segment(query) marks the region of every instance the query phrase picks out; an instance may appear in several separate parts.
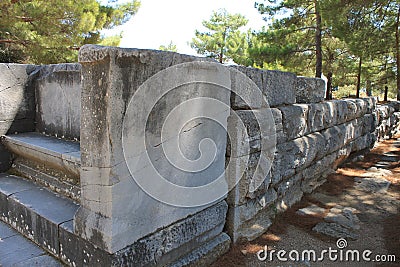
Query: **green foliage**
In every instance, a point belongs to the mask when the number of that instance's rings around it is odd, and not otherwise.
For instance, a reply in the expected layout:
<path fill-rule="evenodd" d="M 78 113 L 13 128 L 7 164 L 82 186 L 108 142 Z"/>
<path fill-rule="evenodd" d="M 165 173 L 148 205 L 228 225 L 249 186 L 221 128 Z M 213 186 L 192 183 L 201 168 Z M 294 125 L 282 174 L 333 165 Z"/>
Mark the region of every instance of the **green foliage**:
<path fill-rule="evenodd" d="M 399 46 L 400 34 L 396 35 L 400 26 L 400 4 L 398 0 L 265 0 L 255 4 L 259 11 L 269 24 L 261 31 L 257 35 L 262 45 L 250 51 L 250 56 L 257 66 L 263 67 L 268 66 L 276 67 L 297 73 L 297 74 L 311 76 L 316 66 L 316 53 L 318 46 L 317 39 L 318 27 L 321 31 L 322 70 L 325 75 L 332 75 L 332 86 L 341 88 L 336 95 L 340 96 L 348 94 L 350 90 L 360 79 L 359 88 L 371 87 L 373 93 L 380 94 L 385 86 L 389 86 L 389 96 L 396 94 L 396 89 L 400 90 L 400 51 Z M 321 20 L 319 26 L 316 15 L 319 12 Z M 361 59 L 361 68 L 358 66 Z"/>
<path fill-rule="evenodd" d="M 167 46 L 161 45 L 160 44 L 159 50 L 164 51 L 168 51 L 175 52 L 179 51 L 177 49 L 177 47 L 171 40 L 170 42 Z"/>
<path fill-rule="evenodd" d="M 320 2 L 315 0 L 292 0 L 272 1 L 270 0 L 255 4 L 259 11 L 264 16 L 266 21 L 271 21 L 269 27 L 261 31 L 258 36 L 265 46 L 254 52 L 253 56 L 268 62 L 278 62 L 282 65 L 295 72 L 304 75 L 313 75 L 313 72 L 320 72 L 320 67 L 317 68 L 317 63 L 321 61 L 317 56 L 317 52 L 321 51 L 321 47 L 317 42 L 316 33 L 324 30 L 320 38 L 326 38 L 327 34 L 325 25 L 318 23 L 317 14 L 320 18 L 321 8 Z"/>
<path fill-rule="evenodd" d="M 117 4 L 112 1 L 107 5 L 103 5 L 95 0 L 49 0 L 45 1 L 39 0 L 1 0 L 0 5 L 0 55 L 7 54 L 3 61 L 10 59 L 10 61 L 42 64 L 77 61 L 77 50 L 84 44 L 108 43 L 113 44 L 118 43 L 118 35 L 104 40 L 99 31 L 105 28 L 109 29 L 124 23 L 137 12 L 140 3 L 136 0 L 123 4 Z"/>
<path fill-rule="evenodd" d="M 347 97 L 355 96 L 356 92 L 356 86 L 354 85 L 346 85 L 338 87 L 338 90 L 333 92 L 334 98 L 340 99 L 343 98 L 349 98 Z"/>
<path fill-rule="evenodd" d="M 118 47 L 120 44 L 122 37 L 122 33 L 123 35 L 122 31 L 119 35 L 115 35 L 102 38 L 102 40 L 97 44 L 104 46 L 111 46 Z"/>
<path fill-rule="evenodd" d="M 203 26 L 209 31 L 203 32 L 196 30 L 195 35 L 196 37 L 192 39 L 191 46 L 193 48 L 200 54 L 217 59 L 222 63 L 228 61 L 229 59 L 236 60 L 242 63 L 246 62 L 245 54 L 248 43 L 246 34 L 239 31 L 239 29 L 244 26 L 247 25 L 248 21 L 245 17 L 239 14 L 230 14 L 225 10 L 219 10 L 218 12 L 214 11 L 209 21 L 203 21 Z"/>

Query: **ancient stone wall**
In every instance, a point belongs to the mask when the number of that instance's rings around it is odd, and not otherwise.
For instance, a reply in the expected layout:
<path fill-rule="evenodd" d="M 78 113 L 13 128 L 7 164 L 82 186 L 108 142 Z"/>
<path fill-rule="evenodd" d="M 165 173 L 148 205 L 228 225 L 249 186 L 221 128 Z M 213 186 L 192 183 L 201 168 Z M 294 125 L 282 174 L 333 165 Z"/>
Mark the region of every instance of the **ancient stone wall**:
<path fill-rule="evenodd" d="M 48 65 L 40 67 L 37 78 L 35 82 L 36 96 L 36 131 L 50 135 L 71 140 L 80 138 L 80 124 L 81 102 L 81 66 L 77 63 L 72 64 L 64 64 Z"/>
<path fill-rule="evenodd" d="M 36 65 L 10 64 L 0 64 L 0 136 L 12 133 L 21 132 L 34 131 L 35 127 L 35 92 L 33 84 L 34 81 L 37 76 Z M 0 171 L 6 171 L 11 165 L 11 155 L 0 142 Z"/>
<path fill-rule="evenodd" d="M 377 106 L 376 98 L 352 99 L 324 101 L 325 83 L 322 79 L 299 77 L 291 73 L 233 66 L 226 67 L 204 59 L 161 51 L 84 46 L 80 52 L 80 64 L 64 64 L 44 66 L 1 64 L 0 101 L 0 135 L 8 133 L 34 131 L 67 139 L 80 139 L 81 153 L 81 205 L 74 219 L 74 233 L 103 251 L 104 262 L 111 262 L 115 265 L 150 265 L 175 263 L 179 266 L 196 262 L 205 266 L 227 250 L 231 242 L 254 239 L 266 231 L 276 215 L 291 206 L 324 182 L 337 166 L 353 155 L 358 155 L 373 147 L 376 141 L 390 137 L 399 132 L 400 104 L 395 102 Z M 186 187 L 200 188 L 220 174 L 227 182 L 238 182 L 227 194 L 210 202 L 192 205 L 198 196 L 194 190 L 185 195 L 181 191 L 165 190 L 165 182 L 149 185 L 166 195 L 153 196 L 141 183 L 156 177 L 153 167 L 170 182 Z M 179 139 L 181 151 L 193 163 L 209 151 L 216 152 L 210 165 L 199 171 L 178 167 L 183 161 L 171 163 L 167 151 L 175 146 L 174 140 Z M 0 170 L 6 170 L 10 163 L 9 153 L 0 146 Z M 207 147 L 203 139 L 213 139 L 215 147 Z M 207 118 L 199 118 L 203 114 L 216 118 L 217 124 Z M 175 205 L 182 200 L 190 204 Z M 205 66 L 198 62 L 211 62 Z M 195 97 L 201 102 L 191 102 Z"/>
<path fill-rule="evenodd" d="M 342 162 L 351 154 L 369 149 L 374 145 L 376 138 L 377 117 L 375 112 L 376 106 L 376 98 L 323 101 L 325 85 L 322 79 L 297 77 L 293 74 L 274 71 L 265 71 L 248 68 L 238 67 L 241 71 L 250 77 L 259 87 L 268 101 L 275 119 L 277 145 L 271 169 L 260 174 L 265 180 L 263 184 L 254 191 L 251 187 L 253 181 L 261 178 L 253 176 L 259 159 L 261 150 L 252 150 L 248 161 L 235 161 L 239 164 L 243 164 L 246 171 L 236 188 L 228 194 L 228 210 L 227 229 L 234 242 L 242 239 L 251 240 L 261 235 L 271 224 L 276 214 L 288 208 L 301 199 L 304 194 L 312 192 L 315 188 L 325 182 L 327 176 Z M 258 133 L 250 114 L 255 112 L 239 105 L 234 101 L 231 106 L 241 115 L 251 135 L 255 137 Z M 389 121 L 394 126 L 393 115 L 388 116 L 380 115 L 382 122 Z M 228 171 L 228 176 L 236 174 Z M 379 127 L 386 127 L 384 123 Z M 226 160 L 233 160 L 229 156 Z"/>
<path fill-rule="evenodd" d="M 386 104 L 378 105 L 374 115 L 377 121 L 377 125 L 375 134 L 378 140 L 387 139 L 392 137 L 400 132 L 399 126 L 400 122 L 400 102 L 390 102 Z"/>

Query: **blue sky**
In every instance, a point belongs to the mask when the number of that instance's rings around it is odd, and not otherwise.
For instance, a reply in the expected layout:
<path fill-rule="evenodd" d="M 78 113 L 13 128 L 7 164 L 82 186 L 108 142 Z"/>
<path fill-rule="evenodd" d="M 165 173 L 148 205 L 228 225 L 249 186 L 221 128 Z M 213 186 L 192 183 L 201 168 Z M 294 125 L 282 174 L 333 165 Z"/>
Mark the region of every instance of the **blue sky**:
<path fill-rule="evenodd" d="M 123 38 L 121 42 L 121 47 L 158 49 L 160 45 L 168 45 L 171 41 L 178 47 L 178 52 L 186 54 L 195 54 L 188 44 L 194 36 L 195 29 L 201 30 L 202 26 L 201 22 L 210 18 L 212 11 L 224 8 L 230 13 L 239 13 L 245 16 L 249 21 L 247 28 L 257 30 L 266 25 L 261 16 L 254 7 L 255 0 L 167 0 L 141 0 L 141 6 L 138 12 L 130 21 L 112 31 L 117 32 L 123 31 Z"/>

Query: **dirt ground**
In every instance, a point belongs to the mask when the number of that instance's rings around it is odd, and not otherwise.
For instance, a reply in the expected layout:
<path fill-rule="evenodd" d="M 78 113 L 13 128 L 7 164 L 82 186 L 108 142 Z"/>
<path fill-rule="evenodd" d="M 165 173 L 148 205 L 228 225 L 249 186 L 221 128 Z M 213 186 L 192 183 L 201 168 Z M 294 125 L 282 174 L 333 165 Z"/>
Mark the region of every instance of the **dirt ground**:
<path fill-rule="evenodd" d="M 254 241 L 240 244 L 233 246 L 230 251 L 211 266 L 217 267 L 222 266 L 400 266 L 400 135 L 393 139 L 384 141 L 380 143 L 360 161 L 347 164 L 338 169 L 335 173 L 329 176 L 327 182 L 311 194 L 306 194 L 299 203 L 277 217 L 268 232 Z M 316 225 L 327 220 L 327 214 L 333 211 L 336 207 L 344 207 L 351 210 L 356 219 L 351 232 L 356 238 L 345 238 L 345 248 L 342 242 L 338 248 L 339 236 L 335 237 L 319 233 L 313 230 Z M 293 250 L 299 251 L 299 255 L 305 250 L 316 250 L 317 260 L 299 257 L 299 261 L 291 261 L 288 255 Z M 297 210 L 314 205 L 322 212 L 313 214 L 300 214 Z M 320 257 L 323 250 L 329 250 L 329 248 L 337 250 L 338 260 L 329 259 L 327 253 Z M 276 250 L 272 261 L 268 258 L 262 262 L 257 255 L 261 250 L 259 257 L 263 257 L 266 246 L 268 251 L 267 255 L 271 256 L 271 250 Z M 348 250 L 359 250 L 360 260 L 356 261 L 352 260 L 351 254 L 346 254 Z M 289 261 L 278 260 L 276 254 L 280 249 L 288 252 L 283 256 Z M 347 261 L 345 255 L 340 262 L 340 254 L 349 255 Z M 391 263 L 377 260 L 390 258 Z M 366 256 L 368 262 L 362 258 L 363 252 Z M 292 258 L 296 259 L 297 254 L 293 253 Z M 324 258 L 320 262 L 318 258 Z M 366 252 L 368 249 L 371 253 Z"/>

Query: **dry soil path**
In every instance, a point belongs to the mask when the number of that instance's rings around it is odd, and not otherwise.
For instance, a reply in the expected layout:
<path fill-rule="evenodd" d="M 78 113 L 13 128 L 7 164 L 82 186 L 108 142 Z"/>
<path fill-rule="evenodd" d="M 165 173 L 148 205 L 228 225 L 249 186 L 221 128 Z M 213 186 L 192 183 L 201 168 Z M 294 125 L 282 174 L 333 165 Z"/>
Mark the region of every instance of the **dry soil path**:
<path fill-rule="evenodd" d="M 381 142 L 360 161 L 344 165 L 328 178 L 328 182 L 311 194 L 304 196 L 302 201 L 284 213 L 278 216 L 268 232 L 256 240 L 232 247 L 230 251 L 212 266 L 220 266 L 400 266 L 400 135 L 397 138 Z M 277 256 L 278 250 L 284 250 L 286 254 L 282 252 L 280 261 Z M 266 245 L 269 251 L 265 255 Z M 357 254 L 361 258 L 357 262 Z M 300 259 L 294 262 L 290 259 Z M 273 261 L 269 260 L 272 254 Z"/>

